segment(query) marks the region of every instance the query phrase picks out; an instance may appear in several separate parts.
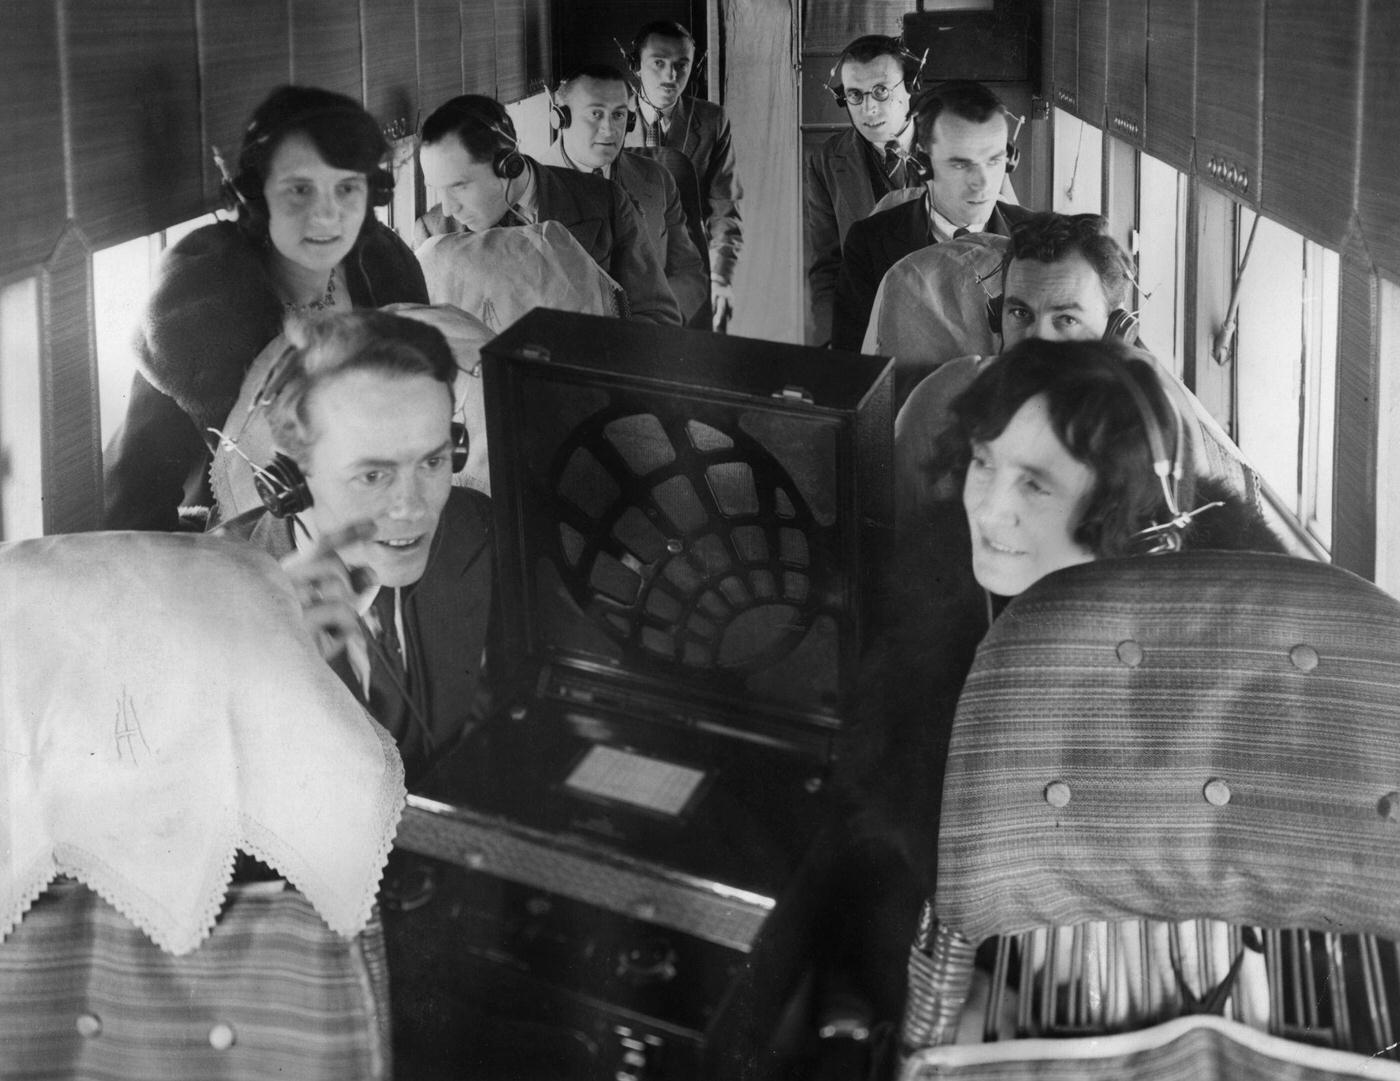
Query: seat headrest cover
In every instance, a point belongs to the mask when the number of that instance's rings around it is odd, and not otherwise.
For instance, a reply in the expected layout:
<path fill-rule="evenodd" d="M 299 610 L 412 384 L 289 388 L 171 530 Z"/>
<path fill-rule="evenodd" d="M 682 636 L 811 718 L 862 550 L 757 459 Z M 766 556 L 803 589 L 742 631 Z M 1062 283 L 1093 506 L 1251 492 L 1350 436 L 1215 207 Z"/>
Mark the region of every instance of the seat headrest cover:
<path fill-rule="evenodd" d="M 0 937 L 8 933 L 56 874 L 71 874 L 98 892 L 164 949 L 179 955 L 195 948 L 214 926 L 240 847 L 271 865 L 304 893 L 333 931 L 349 936 L 365 927 L 405 798 L 401 760 L 390 736 L 374 722 L 320 657 L 306 630 L 290 583 L 271 557 L 234 541 L 195 535 L 90 532 L 0 545 L 0 787 L 6 830 L 0 845 Z"/>
<path fill-rule="evenodd" d="M 1007 607 L 981 645 L 957 709 L 943 792 L 936 905 L 938 917 L 971 939 L 1093 919 L 1210 917 L 1269 926 L 1370 932 L 1400 939 L 1400 603 L 1370 583 L 1329 565 L 1284 556 L 1236 552 L 1202 552 L 1095 562 L 1050 574 Z"/>

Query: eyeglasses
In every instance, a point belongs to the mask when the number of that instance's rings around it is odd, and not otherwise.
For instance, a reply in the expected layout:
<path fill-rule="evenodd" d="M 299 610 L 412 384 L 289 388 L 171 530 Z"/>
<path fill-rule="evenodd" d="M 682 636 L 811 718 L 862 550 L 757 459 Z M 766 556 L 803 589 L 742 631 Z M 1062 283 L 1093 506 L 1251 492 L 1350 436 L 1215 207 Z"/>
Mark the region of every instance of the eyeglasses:
<path fill-rule="evenodd" d="M 877 102 L 882 103 L 888 100 L 893 92 L 891 88 L 883 84 L 878 84 L 868 91 L 840 88 L 840 95 L 848 105 L 854 108 L 859 108 L 868 96 Z"/>

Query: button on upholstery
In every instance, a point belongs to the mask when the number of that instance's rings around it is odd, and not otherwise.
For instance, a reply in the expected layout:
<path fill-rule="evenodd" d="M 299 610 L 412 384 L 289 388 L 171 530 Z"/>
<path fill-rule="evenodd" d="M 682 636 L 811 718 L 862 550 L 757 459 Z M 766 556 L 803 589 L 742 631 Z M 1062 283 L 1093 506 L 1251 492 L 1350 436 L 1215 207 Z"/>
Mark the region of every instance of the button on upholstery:
<path fill-rule="evenodd" d="M 1047 803 L 1056 808 L 1063 808 L 1071 801 L 1071 792 L 1069 786 L 1061 781 L 1055 781 L 1048 784 L 1045 789 L 1044 796 Z"/>
<path fill-rule="evenodd" d="M 1206 782 L 1203 791 L 1206 801 L 1214 806 L 1221 807 L 1229 803 L 1231 798 L 1231 790 L 1226 782 L 1218 778 L 1212 778 Z"/>
<path fill-rule="evenodd" d="M 233 1028 L 225 1023 L 217 1023 L 210 1030 L 208 1038 L 210 1045 L 216 1050 L 226 1050 L 234 1045 L 236 1038 Z"/>
<path fill-rule="evenodd" d="M 103 1028 L 101 1019 L 97 1015 L 90 1013 L 85 1013 L 78 1016 L 76 1020 L 76 1028 L 79 1034 L 86 1038 L 92 1038 L 101 1034 Z"/>
<path fill-rule="evenodd" d="M 1302 671 L 1309 672 L 1315 669 L 1320 661 L 1317 651 L 1312 647 L 1306 644 L 1300 644 L 1293 647 L 1289 654 L 1290 660 L 1296 668 Z"/>
<path fill-rule="evenodd" d="M 1143 648 L 1134 640 L 1123 640 L 1116 648 L 1116 655 L 1120 662 L 1129 667 L 1136 667 L 1140 665 L 1144 656 Z"/>

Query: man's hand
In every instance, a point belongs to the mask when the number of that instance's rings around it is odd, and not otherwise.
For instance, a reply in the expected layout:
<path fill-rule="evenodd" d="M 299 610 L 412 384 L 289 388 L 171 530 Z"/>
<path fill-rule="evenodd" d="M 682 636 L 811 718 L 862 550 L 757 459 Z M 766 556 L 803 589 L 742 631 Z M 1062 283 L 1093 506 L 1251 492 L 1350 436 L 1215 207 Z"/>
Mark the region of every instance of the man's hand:
<path fill-rule="evenodd" d="M 366 568 L 349 569 L 338 554 L 340 549 L 372 538 L 377 530 L 372 521 L 353 524 L 319 539 L 312 549 L 296 552 L 283 559 L 281 565 L 292 581 L 303 611 L 303 617 L 323 658 L 329 661 L 342 651 L 350 639 L 361 634 L 355 602 L 356 595 L 374 584 L 374 573 Z"/>
<path fill-rule="evenodd" d="M 732 286 L 711 280 L 712 328 L 716 333 L 726 333 L 728 324 L 733 312 L 733 302 L 734 298 Z"/>

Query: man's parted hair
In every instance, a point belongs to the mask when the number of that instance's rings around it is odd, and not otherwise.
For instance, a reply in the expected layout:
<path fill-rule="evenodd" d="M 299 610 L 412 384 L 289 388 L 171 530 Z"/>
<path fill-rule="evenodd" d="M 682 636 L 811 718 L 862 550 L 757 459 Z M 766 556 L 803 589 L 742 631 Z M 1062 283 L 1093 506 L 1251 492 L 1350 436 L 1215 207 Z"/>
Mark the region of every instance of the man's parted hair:
<path fill-rule="evenodd" d="M 504 106 L 494 99 L 483 95 L 467 94 L 453 97 L 436 109 L 423 123 L 419 141 L 424 145 L 433 145 L 454 134 L 474 161 L 491 161 L 498 150 L 516 148 L 517 140 L 515 126 Z"/>
<path fill-rule="evenodd" d="M 289 344 L 268 378 L 268 419 L 274 446 L 305 468 L 311 447 L 319 434 L 311 430 L 309 404 L 317 388 L 338 377 L 353 372 L 371 372 L 394 378 L 426 376 L 445 385 L 451 401 L 458 367 L 445 338 L 438 329 L 420 321 L 375 310 L 327 313 L 290 320 L 284 330 Z"/>
<path fill-rule="evenodd" d="M 1005 272 L 1013 261 L 1032 260 L 1048 264 L 1058 262 L 1077 252 L 1090 264 L 1099 279 L 1110 308 L 1128 308 L 1134 276 L 1131 259 L 1116 241 L 1106 233 L 1107 223 L 1103 216 L 1092 214 L 1065 215 L 1053 212 L 1040 212 L 1031 215 L 1012 228 L 1010 246 L 1003 267 L 1003 286 L 1005 281 Z"/>
<path fill-rule="evenodd" d="M 910 110 L 915 119 L 915 132 L 917 145 L 926 153 L 933 139 L 933 127 L 937 118 L 945 112 L 974 124 L 983 124 L 995 116 L 1004 116 L 1006 111 L 1000 98 L 989 88 L 982 83 L 970 80 L 950 80 L 929 87 L 919 92 L 911 101 Z"/>
<path fill-rule="evenodd" d="M 633 37 L 630 58 L 633 64 L 639 63 L 641 50 L 646 47 L 647 41 L 653 36 L 690 43 L 692 50 L 696 48 L 695 39 L 689 30 L 682 24 L 676 21 L 662 19 L 648 22 L 641 26 Z"/>
<path fill-rule="evenodd" d="M 846 62 L 866 64 L 888 55 L 899 63 L 906 84 L 910 81 L 918 66 L 917 59 L 911 60 L 900 38 L 883 35 L 864 35 L 853 40 L 847 45 L 838 58 L 835 68 L 836 78 L 840 82 L 841 68 Z"/>
<path fill-rule="evenodd" d="M 570 93 L 582 79 L 591 79 L 602 82 L 620 82 L 630 89 L 627 78 L 619 68 L 610 64 L 594 63 L 581 66 L 571 75 L 560 82 L 555 92 L 555 98 L 561 104 L 566 102 Z"/>

